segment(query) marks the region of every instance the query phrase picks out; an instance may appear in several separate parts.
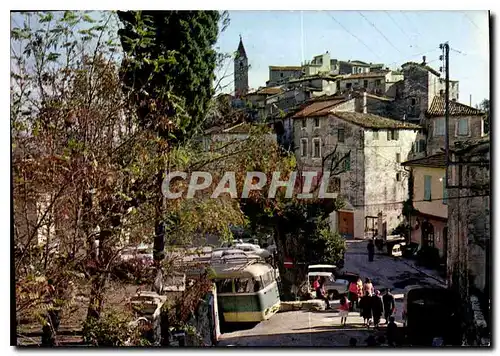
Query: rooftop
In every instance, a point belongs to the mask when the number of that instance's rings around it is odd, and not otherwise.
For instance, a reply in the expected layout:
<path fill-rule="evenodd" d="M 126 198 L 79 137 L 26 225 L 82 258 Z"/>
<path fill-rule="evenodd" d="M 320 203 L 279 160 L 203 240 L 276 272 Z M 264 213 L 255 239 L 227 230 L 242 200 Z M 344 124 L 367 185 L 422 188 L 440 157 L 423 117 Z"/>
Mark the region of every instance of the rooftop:
<path fill-rule="evenodd" d="M 426 70 L 430 72 L 439 77 L 441 76 L 441 73 L 437 71 L 431 67 L 427 65 L 421 63 L 413 62 L 410 61 L 405 63 L 400 67 L 404 68 L 406 66 L 416 66 Z"/>
<path fill-rule="evenodd" d="M 246 52 L 244 47 L 243 44 L 241 36 L 240 35 L 240 40 L 237 51 L 240 57 L 248 58 L 247 57 Z"/>
<path fill-rule="evenodd" d="M 302 67 L 300 66 L 269 66 L 269 69 L 272 70 L 290 71 L 301 71 L 302 69 Z"/>
<path fill-rule="evenodd" d="M 445 154 L 443 153 L 439 153 L 433 155 L 417 159 L 415 159 L 404 162 L 401 163 L 402 166 L 422 166 L 427 167 L 444 168 L 446 167 L 446 163 Z"/>
<path fill-rule="evenodd" d="M 267 95 L 273 95 L 281 93 L 284 91 L 281 87 L 266 87 L 258 90 L 254 93 L 252 94 Z"/>
<path fill-rule="evenodd" d="M 226 129 L 222 131 L 222 133 L 237 134 L 247 134 L 254 131 L 261 129 L 265 129 L 265 131 L 270 133 L 273 130 L 266 125 L 254 125 L 247 123 L 241 123 Z"/>
<path fill-rule="evenodd" d="M 293 118 L 317 117 L 318 116 L 326 116 L 333 110 L 335 106 L 349 100 L 343 97 L 334 97 L 324 100 L 317 100 L 306 106 L 292 117 Z"/>
<path fill-rule="evenodd" d="M 406 122 L 400 121 L 387 118 L 372 114 L 365 113 L 351 112 L 334 112 L 330 114 L 340 119 L 365 128 L 376 129 L 406 129 L 417 130 L 422 128 L 418 125 L 413 124 Z"/>
<path fill-rule="evenodd" d="M 449 105 L 449 115 L 452 116 L 477 116 L 475 115 L 481 116 L 486 114 L 480 110 L 464 104 L 450 100 Z M 445 116 L 445 98 L 440 96 L 435 96 L 433 100 L 429 109 L 426 114 L 430 117 L 437 116 Z"/>
<path fill-rule="evenodd" d="M 355 79 L 366 78 L 373 78 L 384 77 L 391 71 L 378 71 L 376 72 L 360 73 L 354 74 L 350 74 L 344 75 L 343 80 Z"/>

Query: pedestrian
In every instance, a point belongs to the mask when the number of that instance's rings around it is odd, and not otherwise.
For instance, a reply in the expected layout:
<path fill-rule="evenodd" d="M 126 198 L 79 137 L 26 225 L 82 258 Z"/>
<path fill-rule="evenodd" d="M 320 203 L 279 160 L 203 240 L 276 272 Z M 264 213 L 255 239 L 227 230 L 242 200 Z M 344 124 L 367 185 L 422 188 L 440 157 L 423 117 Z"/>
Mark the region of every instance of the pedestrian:
<path fill-rule="evenodd" d="M 326 309 L 331 309 L 330 304 L 328 299 L 325 295 L 324 285 L 325 283 L 325 279 L 318 276 L 317 280 L 314 283 L 314 287 L 316 292 L 316 296 L 317 298 L 325 301 L 326 303 Z"/>
<path fill-rule="evenodd" d="M 374 259 L 375 247 L 372 239 L 370 239 L 368 244 L 367 247 L 368 252 L 369 262 L 373 262 Z"/>
<path fill-rule="evenodd" d="M 340 300 L 340 303 L 339 312 L 341 319 L 340 324 L 345 327 L 346 325 L 347 318 L 349 314 L 350 307 L 349 306 L 350 303 L 349 302 L 344 295 Z"/>
<path fill-rule="evenodd" d="M 374 288 L 372 283 L 370 279 L 368 278 L 365 279 L 364 287 L 364 291 L 365 293 L 368 292 L 370 296 L 373 295 Z"/>
<path fill-rule="evenodd" d="M 359 306 L 361 310 L 360 314 L 364 321 L 364 326 L 365 326 L 369 327 L 372 316 L 372 301 L 371 297 L 367 291 L 363 297 L 362 297 L 360 301 Z"/>
<path fill-rule="evenodd" d="M 388 344 L 391 346 L 395 346 L 395 345 L 397 338 L 397 330 L 398 328 L 395 322 L 395 320 L 394 316 L 391 316 L 389 319 L 389 323 L 387 327 L 387 332 L 386 332 Z"/>
<path fill-rule="evenodd" d="M 363 283 L 360 276 L 357 280 L 358 296 L 358 303 L 361 298 L 362 298 L 364 294 L 363 287 Z M 358 304 L 358 309 L 359 307 L 359 302 Z"/>
<path fill-rule="evenodd" d="M 358 306 L 358 302 L 359 298 L 357 282 L 356 281 L 352 281 L 349 286 L 348 294 L 348 298 L 350 302 L 350 311 L 353 311 L 354 307 L 354 305 Z"/>
<path fill-rule="evenodd" d="M 385 324 L 389 324 L 389 318 L 394 314 L 395 310 L 395 299 L 393 295 L 391 293 L 389 288 L 387 288 L 383 297 L 383 304 L 384 312 Z"/>
<path fill-rule="evenodd" d="M 380 295 L 380 291 L 377 290 L 373 296 L 372 294 L 372 313 L 374 325 L 377 329 L 378 328 L 382 314 L 383 314 L 383 303 L 382 299 Z"/>

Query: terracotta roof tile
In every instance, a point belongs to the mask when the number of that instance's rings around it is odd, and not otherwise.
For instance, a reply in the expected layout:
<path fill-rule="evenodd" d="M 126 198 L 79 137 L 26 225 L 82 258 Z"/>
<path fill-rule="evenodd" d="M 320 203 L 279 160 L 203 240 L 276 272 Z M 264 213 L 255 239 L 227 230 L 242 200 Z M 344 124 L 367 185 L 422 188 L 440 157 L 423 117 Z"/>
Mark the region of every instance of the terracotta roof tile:
<path fill-rule="evenodd" d="M 404 162 L 401 163 L 402 166 L 415 166 L 436 167 L 440 168 L 442 167 L 446 167 L 446 163 L 445 154 L 443 153 L 439 153 L 437 154 L 417 159 L 415 159 Z"/>
<path fill-rule="evenodd" d="M 335 98 L 335 99 L 316 101 L 307 106 L 293 116 L 293 118 L 318 117 L 316 116 L 327 116 L 330 111 L 337 105 L 341 103 L 345 102 L 349 99 L 341 98 Z"/>
<path fill-rule="evenodd" d="M 283 89 L 280 87 L 266 87 L 257 91 L 256 94 L 271 95 L 273 95 L 278 94 L 283 92 Z"/>
<path fill-rule="evenodd" d="M 450 116 L 459 116 L 480 115 L 480 116 L 484 115 L 484 112 L 467 105 L 453 101 L 449 101 L 449 112 Z M 427 116 L 445 116 L 445 99 L 439 96 L 435 96 L 428 111 L 426 112 Z"/>
<path fill-rule="evenodd" d="M 351 112 L 334 112 L 330 114 L 343 120 L 365 128 L 380 129 L 408 129 L 417 130 L 421 128 L 420 126 L 406 122 L 387 118 L 372 114 L 365 113 Z"/>

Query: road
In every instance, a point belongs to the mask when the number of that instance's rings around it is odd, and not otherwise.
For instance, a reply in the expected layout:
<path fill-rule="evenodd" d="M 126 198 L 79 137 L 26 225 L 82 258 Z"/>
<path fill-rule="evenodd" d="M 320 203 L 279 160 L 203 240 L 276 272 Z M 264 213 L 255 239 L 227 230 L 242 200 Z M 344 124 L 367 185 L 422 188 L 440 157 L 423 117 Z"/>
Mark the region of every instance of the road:
<path fill-rule="evenodd" d="M 365 341 L 368 336 L 384 334 L 383 328 L 379 331 L 362 327 L 362 319 L 357 311 L 350 313 L 348 319 L 348 325 L 344 327 L 340 326 L 340 318 L 337 311 L 338 301 L 332 304 L 333 310 L 323 311 L 298 311 L 278 313 L 269 320 L 262 322 L 250 329 L 230 332 L 222 335 L 218 346 L 240 346 L 261 347 L 266 346 L 307 347 L 316 346 L 320 347 L 349 346 L 349 339 L 353 337 L 358 340 L 358 345 L 365 345 Z M 391 288 L 396 298 L 396 322 L 401 325 L 401 317 L 404 287 L 411 285 L 441 285 L 445 282 L 437 278 L 437 273 L 429 271 L 425 274 L 418 271 L 402 259 L 376 254 L 373 262 L 368 261 L 366 241 L 350 240 L 346 253 L 344 270 L 359 273 L 363 278 L 370 278 L 374 285 L 375 289 Z"/>

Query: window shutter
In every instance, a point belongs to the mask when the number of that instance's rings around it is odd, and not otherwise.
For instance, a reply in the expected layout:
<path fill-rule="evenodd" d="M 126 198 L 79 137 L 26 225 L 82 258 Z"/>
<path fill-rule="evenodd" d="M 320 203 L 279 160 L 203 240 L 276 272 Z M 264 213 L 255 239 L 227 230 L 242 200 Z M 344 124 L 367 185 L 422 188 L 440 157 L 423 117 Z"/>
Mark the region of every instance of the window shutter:
<path fill-rule="evenodd" d="M 351 165 L 350 156 L 350 152 L 346 157 L 344 162 L 345 166 L 345 170 L 348 171 L 350 171 Z"/>
<path fill-rule="evenodd" d="M 395 130 L 393 131 L 394 133 L 394 138 L 395 140 L 399 140 L 399 130 Z"/>
<path fill-rule="evenodd" d="M 387 141 L 390 141 L 391 139 L 391 130 L 387 130 Z"/>
<path fill-rule="evenodd" d="M 424 200 L 431 200 L 431 176 L 424 175 Z"/>

